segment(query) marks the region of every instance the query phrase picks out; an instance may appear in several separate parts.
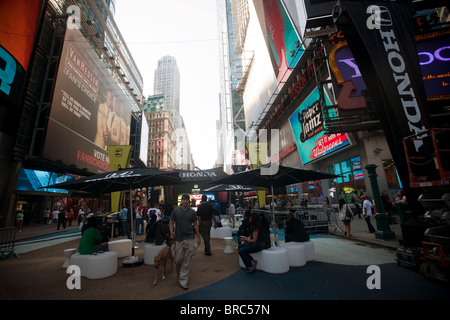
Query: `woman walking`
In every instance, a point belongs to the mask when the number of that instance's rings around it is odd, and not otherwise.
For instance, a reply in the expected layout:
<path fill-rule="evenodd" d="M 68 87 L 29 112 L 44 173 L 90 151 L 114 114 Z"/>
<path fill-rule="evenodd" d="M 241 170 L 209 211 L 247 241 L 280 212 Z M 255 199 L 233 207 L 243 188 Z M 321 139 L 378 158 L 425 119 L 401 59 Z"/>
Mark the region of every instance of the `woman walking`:
<path fill-rule="evenodd" d="M 353 213 L 350 207 L 345 201 L 345 199 L 341 198 L 339 202 L 339 217 L 342 222 L 343 222 L 345 230 L 343 235 L 347 236 L 347 234 L 352 237 L 351 232 L 351 221 L 353 218 Z"/>

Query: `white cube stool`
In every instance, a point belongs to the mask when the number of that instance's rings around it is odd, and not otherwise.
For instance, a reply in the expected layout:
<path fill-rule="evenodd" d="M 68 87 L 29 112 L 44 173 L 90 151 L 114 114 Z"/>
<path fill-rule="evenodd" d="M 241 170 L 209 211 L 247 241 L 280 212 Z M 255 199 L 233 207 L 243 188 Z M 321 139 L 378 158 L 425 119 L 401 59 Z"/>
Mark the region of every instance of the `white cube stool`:
<path fill-rule="evenodd" d="M 77 249 L 76 248 L 72 248 L 70 249 L 66 249 L 64 250 L 64 254 L 66 258 L 65 262 L 62 267 L 62 268 L 66 268 L 70 265 L 71 257 L 74 253 L 75 254 Z"/>
<path fill-rule="evenodd" d="M 224 253 L 234 253 L 234 251 L 231 245 L 232 245 L 233 238 L 231 237 L 224 237 L 225 245 Z"/>
<path fill-rule="evenodd" d="M 288 242 L 282 244 L 282 247 L 286 248 L 288 252 L 288 254 L 289 266 L 294 267 L 300 267 L 305 265 L 307 261 L 306 258 L 306 244 L 303 242 Z"/>
<path fill-rule="evenodd" d="M 307 261 L 311 261 L 315 259 L 315 249 L 314 242 L 311 240 L 304 242 L 306 247 L 306 257 Z"/>
<path fill-rule="evenodd" d="M 269 273 L 274 274 L 278 274 L 285 273 L 289 271 L 289 262 L 287 249 L 282 247 L 270 247 L 272 248 L 262 250 L 262 251 L 255 253 L 250 253 L 253 259 L 257 260 L 257 269 Z M 241 267 L 246 268 L 241 258 L 239 256 L 239 263 Z"/>
<path fill-rule="evenodd" d="M 118 253 L 118 258 L 129 256 L 132 254 L 132 240 L 130 239 L 123 239 L 119 240 L 109 241 L 108 244 L 109 251 L 113 251 Z"/>
<path fill-rule="evenodd" d="M 149 243 L 145 245 L 144 252 L 144 264 L 150 265 L 154 265 L 154 257 L 167 245 L 165 244 L 160 245 L 156 245 L 153 243 Z"/>
<path fill-rule="evenodd" d="M 226 237 L 232 237 L 232 228 L 230 227 L 222 227 L 214 229 L 214 227 L 212 227 L 210 233 L 210 238 L 217 238 L 222 239 Z"/>
<path fill-rule="evenodd" d="M 71 258 L 71 264 L 79 266 L 81 272 L 81 276 L 85 276 L 89 279 L 99 279 L 108 277 L 114 275 L 117 271 L 117 253 L 112 251 L 88 255 L 82 255 L 78 253 L 74 254 Z"/>

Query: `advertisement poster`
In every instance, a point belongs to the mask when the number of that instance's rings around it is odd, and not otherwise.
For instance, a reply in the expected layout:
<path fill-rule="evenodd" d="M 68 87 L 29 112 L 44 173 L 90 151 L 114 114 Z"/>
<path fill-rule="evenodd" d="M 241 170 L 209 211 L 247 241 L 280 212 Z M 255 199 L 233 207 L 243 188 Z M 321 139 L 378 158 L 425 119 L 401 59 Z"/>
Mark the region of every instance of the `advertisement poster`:
<path fill-rule="evenodd" d="M 254 4 L 261 24 L 274 69 L 277 79 L 278 84 L 281 86 L 286 82 L 292 72 L 292 70 L 298 63 L 304 51 L 298 49 L 302 49 L 302 45 L 296 29 L 291 20 L 281 0 L 254 0 Z"/>
<path fill-rule="evenodd" d="M 319 91 L 317 87 L 301 104 L 289 119 L 303 165 L 305 165 L 315 160 L 319 159 L 345 147 L 350 145 L 350 141 L 347 134 L 325 134 L 322 110 L 319 103 Z M 325 97 L 326 105 L 331 105 L 330 101 Z"/>
<path fill-rule="evenodd" d="M 73 29 L 67 29 L 66 35 L 59 66 L 44 149 L 43 157 L 82 169 L 84 168 L 93 173 L 103 173 L 109 171 L 109 158 L 107 150 L 108 145 L 129 145 L 131 113 L 131 101 L 113 77 L 112 71 L 106 66 L 91 46 L 90 42 L 83 37 L 79 30 Z"/>

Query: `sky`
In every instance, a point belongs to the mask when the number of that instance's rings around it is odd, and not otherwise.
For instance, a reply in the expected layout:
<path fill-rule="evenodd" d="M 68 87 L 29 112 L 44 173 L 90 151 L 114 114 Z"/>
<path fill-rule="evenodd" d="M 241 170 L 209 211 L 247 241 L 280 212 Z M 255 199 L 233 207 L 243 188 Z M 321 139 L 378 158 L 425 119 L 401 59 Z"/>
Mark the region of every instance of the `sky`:
<path fill-rule="evenodd" d="M 180 73 L 180 112 L 184 120 L 194 159 L 195 165 L 201 169 L 212 169 L 217 156 L 216 120 L 219 120 L 219 50 L 217 26 L 216 0 L 116 0 L 116 8 L 115 21 L 143 78 L 144 83 L 143 92 L 146 98 L 153 93 L 153 79 L 158 60 L 167 54 L 175 57 Z"/>

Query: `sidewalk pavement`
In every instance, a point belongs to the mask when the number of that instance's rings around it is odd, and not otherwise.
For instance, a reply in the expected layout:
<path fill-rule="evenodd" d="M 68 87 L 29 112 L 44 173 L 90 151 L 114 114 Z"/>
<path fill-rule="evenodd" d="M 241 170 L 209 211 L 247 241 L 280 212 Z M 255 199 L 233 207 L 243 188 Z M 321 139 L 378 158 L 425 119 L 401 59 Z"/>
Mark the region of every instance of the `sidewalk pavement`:
<path fill-rule="evenodd" d="M 79 229 L 77 222 L 73 222 L 71 226 L 66 226 L 66 228 L 62 228 L 62 227 L 58 230 L 54 224 L 50 225 L 36 224 L 36 223 L 23 226 L 21 232 L 17 230 L 15 238 L 16 242 L 19 241 L 39 237 L 48 235 L 52 234 L 56 234 L 65 231 Z"/>
<path fill-rule="evenodd" d="M 352 241 L 361 242 L 372 245 L 386 248 L 396 250 L 401 247 L 399 241 L 402 237 L 400 223 L 390 225 L 391 231 L 393 231 L 395 235 L 396 239 L 386 240 L 381 240 L 376 238 L 375 233 L 369 233 L 368 229 L 367 224 L 364 218 L 355 217 L 351 223 L 351 232 L 352 236 L 344 236 L 344 225 L 340 220 L 338 223 L 338 227 L 343 231 L 341 231 L 334 227 L 329 227 L 329 233 L 335 236 L 342 237 Z M 373 226 L 377 229 L 375 217 L 371 217 L 371 222 Z"/>

